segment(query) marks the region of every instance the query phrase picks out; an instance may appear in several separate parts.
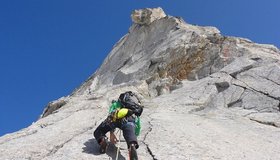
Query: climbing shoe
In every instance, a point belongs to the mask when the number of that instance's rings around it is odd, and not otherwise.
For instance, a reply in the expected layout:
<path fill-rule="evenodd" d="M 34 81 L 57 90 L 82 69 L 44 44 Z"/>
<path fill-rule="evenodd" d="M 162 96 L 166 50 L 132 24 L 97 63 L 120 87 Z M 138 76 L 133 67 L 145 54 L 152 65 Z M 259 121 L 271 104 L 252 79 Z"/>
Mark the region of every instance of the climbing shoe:
<path fill-rule="evenodd" d="M 129 160 L 138 160 L 138 157 L 135 144 L 131 144 L 129 148 Z"/>
<path fill-rule="evenodd" d="M 106 138 L 102 138 L 101 142 L 100 143 L 100 147 L 99 152 L 102 154 L 106 152 L 108 145 L 107 139 Z"/>

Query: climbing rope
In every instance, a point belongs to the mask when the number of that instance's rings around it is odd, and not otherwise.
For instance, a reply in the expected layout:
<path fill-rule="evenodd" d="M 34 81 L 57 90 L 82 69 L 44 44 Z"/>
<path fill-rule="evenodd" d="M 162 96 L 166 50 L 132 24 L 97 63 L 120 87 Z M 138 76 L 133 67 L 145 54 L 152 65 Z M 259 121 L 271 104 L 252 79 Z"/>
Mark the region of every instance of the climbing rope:
<path fill-rule="evenodd" d="M 117 145 L 117 150 L 116 159 L 114 160 L 118 160 L 118 158 L 120 150 L 120 142 L 121 134 L 121 130 L 120 129 L 116 132 L 118 133 L 119 131 L 119 137 Z"/>

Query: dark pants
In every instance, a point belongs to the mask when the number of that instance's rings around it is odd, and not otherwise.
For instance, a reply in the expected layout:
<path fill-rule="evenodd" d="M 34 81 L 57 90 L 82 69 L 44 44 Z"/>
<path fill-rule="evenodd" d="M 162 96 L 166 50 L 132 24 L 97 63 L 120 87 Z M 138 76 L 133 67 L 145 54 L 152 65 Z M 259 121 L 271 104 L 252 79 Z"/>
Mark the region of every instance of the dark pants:
<path fill-rule="evenodd" d="M 100 145 L 101 140 L 106 137 L 106 133 L 115 129 L 116 128 L 118 128 L 122 130 L 123 131 L 123 135 L 127 143 L 128 147 L 129 147 L 130 144 L 134 143 L 137 149 L 139 147 L 135 133 L 135 125 L 134 118 L 130 117 L 129 118 L 115 122 L 109 122 L 106 120 L 101 123 L 96 129 L 94 132 L 94 136 L 95 138 L 98 142 Z"/>

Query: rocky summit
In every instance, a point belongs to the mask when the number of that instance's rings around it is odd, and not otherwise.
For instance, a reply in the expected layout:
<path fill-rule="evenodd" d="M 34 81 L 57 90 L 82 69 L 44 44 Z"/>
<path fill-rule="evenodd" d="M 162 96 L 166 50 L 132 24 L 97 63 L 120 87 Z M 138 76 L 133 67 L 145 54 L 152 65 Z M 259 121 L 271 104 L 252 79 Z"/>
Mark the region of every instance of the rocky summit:
<path fill-rule="evenodd" d="M 0 137 L 0 160 L 7 160 L 100 160 L 116 158 L 116 146 L 110 145 L 106 154 L 99 154 L 97 141 L 93 138 L 93 133 L 96 128 L 106 117 L 112 100 L 117 99 L 120 93 L 130 90 L 138 93 L 145 107 L 142 116 L 142 130 L 138 138 L 140 146 L 137 151 L 140 160 L 164 160 L 168 159 L 189 160 L 279 160 L 280 136 L 280 51 L 272 45 L 258 44 L 244 38 L 223 36 L 216 27 L 205 27 L 188 24 L 181 18 L 166 15 L 161 8 L 134 10 L 131 16 L 133 23 L 128 32 L 115 45 L 98 70 L 70 95 L 51 102 L 45 108 L 40 119 L 28 127 L 17 132 Z M 125 143 L 121 137 L 119 159 L 128 159 L 128 153 Z"/>

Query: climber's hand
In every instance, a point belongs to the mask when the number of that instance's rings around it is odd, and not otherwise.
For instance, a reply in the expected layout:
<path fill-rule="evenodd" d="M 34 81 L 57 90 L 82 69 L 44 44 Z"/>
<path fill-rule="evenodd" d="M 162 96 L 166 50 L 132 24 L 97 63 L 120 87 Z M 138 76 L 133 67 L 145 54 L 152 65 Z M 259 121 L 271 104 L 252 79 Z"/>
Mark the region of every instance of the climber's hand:
<path fill-rule="evenodd" d="M 118 143 L 117 142 L 117 139 L 114 133 L 115 132 L 110 132 L 110 142 L 114 144 Z"/>

